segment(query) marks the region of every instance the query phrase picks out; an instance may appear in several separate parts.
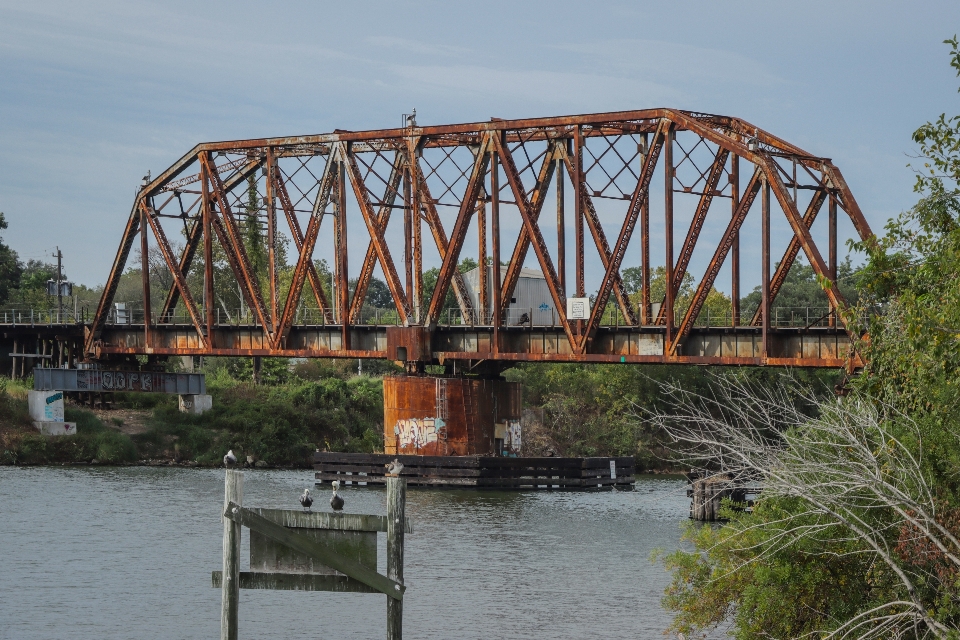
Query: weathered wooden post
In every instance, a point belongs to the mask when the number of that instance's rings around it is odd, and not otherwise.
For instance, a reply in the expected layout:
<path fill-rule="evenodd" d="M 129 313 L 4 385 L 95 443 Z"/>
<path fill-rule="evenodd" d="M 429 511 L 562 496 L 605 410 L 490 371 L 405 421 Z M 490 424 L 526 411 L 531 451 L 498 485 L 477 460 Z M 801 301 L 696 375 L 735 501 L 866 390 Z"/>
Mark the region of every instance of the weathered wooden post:
<path fill-rule="evenodd" d="M 222 517 L 224 523 L 223 538 L 222 581 L 221 640 L 238 640 L 238 619 L 241 528 L 241 523 Z M 225 512 L 231 502 L 238 505 L 242 504 L 243 490 L 243 472 L 227 469 L 225 477 L 225 491 L 224 504 L 221 513 Z"/>
<path fill-rule="evenodd" d="M 406 479 L 388 475 L 386 479 L 387 495 L 387 577 L 399 583 L 403 583 L 405 507 Z M 402 640 L 402 600 L 387 597 L 387 640 Z"/>

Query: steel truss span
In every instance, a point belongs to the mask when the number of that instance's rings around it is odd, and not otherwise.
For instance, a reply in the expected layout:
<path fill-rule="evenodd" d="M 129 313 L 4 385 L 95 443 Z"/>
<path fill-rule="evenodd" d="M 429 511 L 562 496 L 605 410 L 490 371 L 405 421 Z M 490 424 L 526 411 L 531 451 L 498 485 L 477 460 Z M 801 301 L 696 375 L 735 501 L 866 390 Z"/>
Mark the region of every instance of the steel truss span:
<path fill-rule="evenodd" d="M 135 200 L 107 283 L 85 342 L 85 353 L 100 360 L 127 355 L 246 355 L 316 357 L 387 357 L 412 364 L 497 361 L 636 362 L 821 366 L 857 365 L 852 336 L 838 318 L 846 303 L 836 285 L 838 211 L 844 212 L 862 239 L 873 234 L 838 168 L 828 159 L 811 154 L 738 118 L 665 109 L 423 127 L 410 118 L 405 128 L 199 144 L 140 190 Z M 825 308 L 783 321 L 773 303 L 800 252 L 825 285 Z M 751 315 L 741 317 L 741 267 L 761 276 L 761 303 Z M 123 273 L 131 266 L 143 274 L 140 298 L 116 299 Z M 542 304 L 526 313 L 516 302 L 524 278 L 535 278 Z M 748 219 L 757 222 L 760 250 L 743 251 L 751 263 L 741 265 L 740 235 Z M 709 301 L 718 283 L 731 292 L 729 307 L 720 313 Z M 159 260 L 170 287 L 158 292 L 149 257 Z M 378 309 L 368 303 L 374 276 L 386 284 Z M 466 275 L 460 271 L 465 258 L 490 266 Z M 568 299 L 585 299 L 580 317 L 569 317 Z M 695 289 L 688 282 L 692 264 L 707 265 L 694 276 Z M 826 258 L 813 239 L 827 238 Z M 137 240 L 136 264 L 127 264 Z M 824 207 L 827 221 L 813 227 Z"/>

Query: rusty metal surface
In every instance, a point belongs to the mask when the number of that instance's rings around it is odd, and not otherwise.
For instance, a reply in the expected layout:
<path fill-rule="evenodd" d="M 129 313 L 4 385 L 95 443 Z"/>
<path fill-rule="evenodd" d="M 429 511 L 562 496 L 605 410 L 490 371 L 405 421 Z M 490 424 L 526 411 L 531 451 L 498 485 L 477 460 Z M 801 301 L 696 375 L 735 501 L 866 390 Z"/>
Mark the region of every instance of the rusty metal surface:
<path fill-rule="evenodd" d="M 384 452 L 389 454 L 442 456 L 489 455 L 496 453 L 497 424 L 519 423 L 522 411 L 520 383 L 499 380 L 422 376 L 389 376 L 384 378 Z"/>
<path fill-rule="evenodd" d="M 474 361 L 480 351 L 438 348 L 435 333 L 453 321 L 444 306 L 448 290 L 454 290 L 461 315 L 490 328 L 486 358 L 504 362 L 536 359 L 593 362 L 613 357 L 604 345 L 610 313 L 625 327 L 660 326 L 665 341 L 660 354 L 623 354 L 627 361 L 732 363 L 725 357 L 687 355 L 708 294 L 729 256 L 735 296 L 740 295 L 739 233 L 763 185 L 770 189 L 771 218 L 783 214 L 793 232 L 777 272 L 764 278 L 761 308 L 751 324 L 766 326 L 762 310 L 771 308 L 790 267 L 801 249 L 819 277 L 835 285 L 825 289 L 837 335 L 845 331 L 836 318 L 846 303 L 835 284 L 837 214 L 845 213 L 862 239 L 872 233 L 839 169 L 829 159 L 815 156 L 739 118 L 670 109 L 648 110 L 434 126 L 409 125 L 394 129 L 204 143 L 196 146 L 138 193 L 83 349 L 89 359 L 136 355 L 302 355 L 318 357 L 382 357 L 405 344 L 364 347 L 364 300 L 375 272 L 383 275 L 399 325 L 424 330 L 415 350 L 418 365 L 464 359 Z M 565 344 L 546 354 L 517 347 L 504 312 L 527 262 L 542 271 Z M 142 251 L 156 245 L 175 284 L 151 298 L 149 278 L 143 278 L 140 338 L 109 324 L 116 291 L 138 233 Z M 232 288 L 252 313 L 257 339 L 243 344 L 234 328 L 218 325 L 212 268 L 214 246 L 219 246 L 229 268 Z M 481 288 L 492 289 L 493 309 L 473 309 L 459 268 L 464 247 L 476 247 L 480 259 L 493 258 L 493 279 Z M 676 326 L 672 307 L 696 249 L 714 253 L 685 315 Z M 237 219 L 240 214 L 262 221 L 268 253 L 266 266 L 255 272 Z M 302 343 L 303 304 L 310 302 L 337 338 L 322 348 Z M 725 198 L 732 200 L 732 216 L 720 242 L 703 248 L 700 236 L 710 209 Z M 650 300 L 651 237 L 662 238 L 668 286 L 663 301 Z M 650 185 L 655 173 L 664 177 L 664 228 L 651 230 Z M 776 331 L 764 363 L 830 367 L 844 357 L 775 357 Z M 811 229 L 824 202 L 830 202 L 828 261 L 814 242 Z M 423 279 L 425 242 L 433 242 L 441 261 L 435 288 L 427 298 Z M 568 262 L 563 182 L 572 185 L 575 256 Z M 565 299 L 573 295 L 595 299 L 587 320 L 567 321 Z M 281 278 L 274 246 L 279 233 L 290 233 L 292 272 Z M 332 245 L 331 282 L 322 282 L 315 263 L 315 249 Z M 641 266 L 640 290 L 627 292 L 622 271 L 635 261 Z M 366 251 L 352 260 L 358 279 L 351 279 L 347 223 Z M 673 218 L 692 220 L 674 260 Z M 164 224 L 182 225 L 183 247 L 176 256 Z M 521 224 L 514 238 L 502 237 L 501 215 Z M 555 222 L 540 213 L 554 190 L 557 194 Z M 604 223 L 620 225 L 616 238 L 604 231 L 598 206 L 602 198 Z M 731 324 L 739 325 L 738 301 L 731 302 Z M 740 170 L 749 170 L 753 177 L 741 191 Z M 734 364 L 753 363 L 757 358 L 737 355 Z M 202 245 L 202 275 L 193 258 Z M 587 281 L 601 283 L 595 292 L 586 291 Z M 303 299 L 303 287 L 308 281 L 313 295 Z M 164 302 L 151 314 L 150 299 Z M 250 188 L 254 211 L 243 198 Z M 472 231 L 477 244 L 465 242 Z M 587 274 L 588 264 L 602 268 Z M 327 214 L 333 224 L 320 225 Z"/>

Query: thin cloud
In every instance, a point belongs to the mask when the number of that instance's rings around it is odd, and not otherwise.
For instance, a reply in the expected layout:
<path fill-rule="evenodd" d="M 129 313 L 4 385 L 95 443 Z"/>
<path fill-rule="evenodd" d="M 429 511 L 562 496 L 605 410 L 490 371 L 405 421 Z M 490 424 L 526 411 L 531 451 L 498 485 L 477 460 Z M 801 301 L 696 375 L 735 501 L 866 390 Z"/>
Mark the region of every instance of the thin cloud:
<path fill-rule="evenodd" d="M 558 72 L 531 69 L 525 70 L 507 70 L 478 66 L 458 65 L 398 66 L 392 68 L 401 79 L 441 90 L 475 94 L 495 103 L 539 103 L 567 108 L 606 111 L 627 108 L 639 108 L 676 103 L 680 98 L 680 92 L 665 84 L 631 78 L 597 74 Z"/>
<path fill-rule="evenodd" d="M 386 36 L 372 36 L 364 39 L 365 42 L 372 45 L 387 48 L 394 48 L 426 55 L 434 55 L 451 57 L 460 56 L 471 52 L 470 49 L 461 47 L 436 44 L 428 44 L 424 42 L 402 38 Z"/>
<path fill-rule="evenodd" d="M 749 57 L 729 51 L 664 41 L 640 39 L 615 39 L 575 44 L 554 44 L 553 49 L 579 54 L 580 60 L 579 67 L 596 67 L 615 70 L 621 73 L 663 80 L 668 78 L 678 83 L 694 82 L 723 83 L 732 82 L 753 85 L 766 85 L 781 84 L 786 81 L 777 75 L 768 65 Z"/>

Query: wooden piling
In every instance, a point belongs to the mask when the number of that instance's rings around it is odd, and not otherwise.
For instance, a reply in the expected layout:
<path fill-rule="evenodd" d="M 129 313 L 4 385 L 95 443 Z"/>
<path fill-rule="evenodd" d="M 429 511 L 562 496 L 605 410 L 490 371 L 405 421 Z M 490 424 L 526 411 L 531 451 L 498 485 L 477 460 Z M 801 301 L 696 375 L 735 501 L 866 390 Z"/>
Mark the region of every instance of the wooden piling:
<path fill-rule="evenodd" d="M 238 620 L 241 529 L 243 525 L 223 517 L 224 530 L 223 535 L 221 632 L 221 640 L 238 640 Z M 229 503 L 242 504 L 243 490 L 243 472 L 228 469 L 225 473 L 225 491 L 224 504 L 221 513 L 225 511 Z"/>
<path fill-rule="evenodd" d="M 746 503 L 746 494 L 760 492 L 758 488 L 735 483 L 732 475 L 726 473 L 707 476 L 692 472 L 688 477 L 691 484 L 687 494 L 691 499 L 690 516 L 692 520 L 709 522 L 722 520 L 720 513 L 723 498 L 731 498 L 737 502 Z"/>
<path fill-rule="evenodd" d="M 403 584 L 404 535 L 406 480 L 400 477 L 388 477 L 386 478 L 387 498 L 387 577 Z M 387 640 L 402 640 L 402 601 L 387 597 Z"/>

